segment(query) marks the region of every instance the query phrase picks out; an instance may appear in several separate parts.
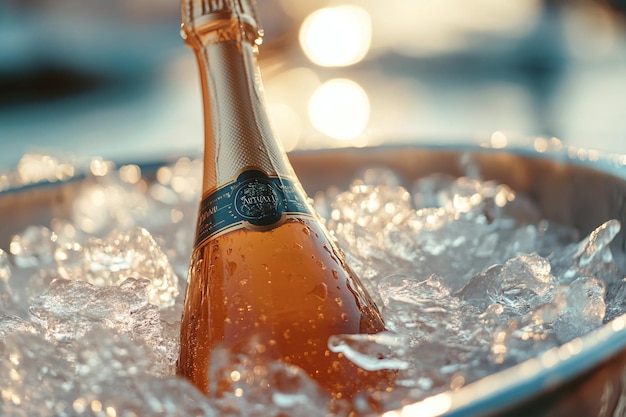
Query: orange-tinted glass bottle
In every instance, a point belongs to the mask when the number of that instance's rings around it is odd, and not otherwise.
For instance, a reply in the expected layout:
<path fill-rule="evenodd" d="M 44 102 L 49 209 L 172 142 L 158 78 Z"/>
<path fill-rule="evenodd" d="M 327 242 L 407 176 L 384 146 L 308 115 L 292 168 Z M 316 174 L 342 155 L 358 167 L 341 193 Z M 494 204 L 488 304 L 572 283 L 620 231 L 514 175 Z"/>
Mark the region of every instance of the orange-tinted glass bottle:
<path fill-rule="evenodd" d="M 342 255 L 313 211 L 280 143 L 271 128 L 263 99 L 261 80 L 256 58 L 258 34 L 255 11 L 246 0 L 216 1 L 183 0 L 183 36 L 195 52 L 199 65 L 204 104 L 205 138 L 203 193 L 198 220 L 196 242 L 191 261 L 189 282 L 181 326 L 181 342 L 177 371 L 206 393 L 209 389 L 208 372 L 211 350 L 217 345 L 233 347 L 253 337 L 278 359 L 299 366 L 336 398 L 351 398 L 356 392 L 382 386 L 378 373 L 363 371 L 340 354 L 330 351 L 327 345 L 329 336 L 339 334 L 374 333 L 385 330 L 381 316 L 359 281 L 345 264 Z"/>

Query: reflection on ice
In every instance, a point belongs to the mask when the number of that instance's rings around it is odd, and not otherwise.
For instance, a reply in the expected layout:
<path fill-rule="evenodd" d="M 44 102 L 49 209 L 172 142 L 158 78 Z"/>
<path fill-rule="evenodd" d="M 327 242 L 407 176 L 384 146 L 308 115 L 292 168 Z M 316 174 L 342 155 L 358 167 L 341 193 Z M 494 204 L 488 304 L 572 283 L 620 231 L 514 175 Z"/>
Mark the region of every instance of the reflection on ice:
<path fill-rule="evenodd" d="M 235 352 L 216 348 L 210 368 L 211 383 L 226 387 L 222 396 L 204 396 L 172 373 L 178 350 L 179 321 L 187 264 L 193 237 L 201 179 L 200 162 L 184 158 L 159 170 L 153 183 L 139 177 L 136 165 L 115 169 L 103 160 L 91 165 L 93 173 L 83 181 L 69 217 L 54 219 L 50 225 L 31 225 L 13 237 L 8 253 L 0 252 L 0 374 L 8 376 L 0 381 L 0 411 L 1 415 L 57 416 L 282 416 L 346 415 L 350 407 L 329 397 L 303 371 L 287 364 L 265 360 L 252 341 Z M 382 310 L 388 331 L 375 335 L 334 335 L 329 341 L 329 349 L 340 352 L 365 369 L 394 369 L 397 385 L 394 391 L 377 393 L 371 398 L 357 398 L 354 408 L 361 412 L 389 409 L 451 389 L 455 389 L 591 331 L 626 311 L 626 282 L 608 246 L 622 227 L 617 220 L 609 220 L 581 240 L 574 229 L 543 220 L 531 200 L 500 183 L 436 175 L 417 180 L 410 188 L 403 188 L 397 175 L 389 170 L 369 169 L 346 191 L 331 189 L 316 198 L 317 207 L 345 251 L 348 260 Z"/>

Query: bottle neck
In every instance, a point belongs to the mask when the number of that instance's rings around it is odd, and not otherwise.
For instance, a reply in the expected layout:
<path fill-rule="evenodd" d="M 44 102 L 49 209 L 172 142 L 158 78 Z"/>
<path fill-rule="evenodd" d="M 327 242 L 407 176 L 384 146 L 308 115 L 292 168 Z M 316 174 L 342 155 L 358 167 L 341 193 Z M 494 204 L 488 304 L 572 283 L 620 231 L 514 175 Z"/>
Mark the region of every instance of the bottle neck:
<path fill-rule="evenodd" d="M 221 13 L 199 26 L 197 18 L 192 27 L 182 27 L 186 32 L 186 39 L 195 51 L 200 71 L 204 111 L 205 141 L 203 190 L 205 194 L 236 179 L 241 172 L 247 169 L 256 169 L 271 175 L 294 177 L 293 171 L 280 142 L 275 134 L 270 122 L 265 105 L 262 82 L 257 61 L 257 46 L 252 39 L 249 21 L 242 24 L 241 17 L 231 13 Z"/>

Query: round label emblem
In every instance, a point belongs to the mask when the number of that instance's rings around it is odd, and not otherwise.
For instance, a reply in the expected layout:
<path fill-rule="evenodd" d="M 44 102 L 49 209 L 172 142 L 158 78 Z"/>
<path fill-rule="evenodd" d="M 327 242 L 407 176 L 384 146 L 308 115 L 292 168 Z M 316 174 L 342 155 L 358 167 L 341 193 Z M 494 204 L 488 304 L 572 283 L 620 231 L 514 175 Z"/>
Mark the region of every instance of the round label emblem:
<path fill-rule="evenodd" d="M 246 228 L 258 231 L 270 230 L 277 227 L 290 217 L 314 217 L 310 207 L 304 198 L 298 183 L 288 177 L 281 177 L 275 174 L 271 176 L 258 169 L 248 169 L 241 172 L 235 180 L 218 188 L 204 197 L 201 201 L 196 232 L 196 246 L 209 239 L 235 229 Z"/>
<path fill-rule="evenodd" d="M 255 177 L 244 179 L 240 178 L 240 182 L 234 194 L 234 207 L 238 214 L 246 221 L 255 226 L 264 226 L 271 225 L 277 222 L 281 219 L 283 212 L 284 198 L 281 191 L 277 189 L 271 181 L 263 175 L 253 176 Z M 250 175 L 249 170 L 246 176 Z"/>

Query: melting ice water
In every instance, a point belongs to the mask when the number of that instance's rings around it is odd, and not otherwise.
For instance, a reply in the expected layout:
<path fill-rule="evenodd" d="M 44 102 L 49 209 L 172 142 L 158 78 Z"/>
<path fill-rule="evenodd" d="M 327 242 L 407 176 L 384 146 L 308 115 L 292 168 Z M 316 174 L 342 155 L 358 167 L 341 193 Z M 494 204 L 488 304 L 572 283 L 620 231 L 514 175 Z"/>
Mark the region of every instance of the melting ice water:
<path fill-rule="evenodd" d="M 346 413 L 345 404 L 330 403 L 327 395 L 300 369 L 280 363 L 266 363 L 253 354 L 254 349 L 235 352 L 216 349 L 210 372 L 215 379 L 226 378 L 233 389 L 220 398 L 207 398 L 172 373 L 178 350 L 179 320 L 200 189 L 201 162 L 182 158 L 173 165 L 160 168 L 154 181 L 142 180 L 138 166 L 128 165 L 114 169 L 112 164 L 97 158 L 90 162 L 91 174 L 81 182 L 69 218 L 56 218 L 49 225 L 31 225 L 11 239 L 10 247 L 0 253 L 0 403 L 0 414 L 15 416 L 206 416 L 231 415 L 254 416 L 310 416 Z M 543 220 L 533 202 L 502 184 L 435 175 L 416 181 L 409 190 L 400 187 L 394 172 L 370 170 L 346 192 L 331 191 L 316 197 L 316 206 L 343 247 L 350 262 L 382 310 L 389 331 L 376 335 L 334 335 L 328 346 L 367 369 L 395 368 L 398 387 L 390 394 L 379 394 L 375 400 L 388 409 L 466 384 L 584 334 L 625 312 L 626 284 L 608 246 L 622 226 L 612 219 L 581 239 L 575 230 Z M 26 155 L 14 174 L 2 177 L 2 185 L 64 179 L 73 172 L 72 164 L 49 156 Z M 368 411 L 365 404 L 356 404 L 357 410 Z"/>

